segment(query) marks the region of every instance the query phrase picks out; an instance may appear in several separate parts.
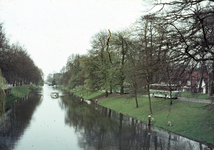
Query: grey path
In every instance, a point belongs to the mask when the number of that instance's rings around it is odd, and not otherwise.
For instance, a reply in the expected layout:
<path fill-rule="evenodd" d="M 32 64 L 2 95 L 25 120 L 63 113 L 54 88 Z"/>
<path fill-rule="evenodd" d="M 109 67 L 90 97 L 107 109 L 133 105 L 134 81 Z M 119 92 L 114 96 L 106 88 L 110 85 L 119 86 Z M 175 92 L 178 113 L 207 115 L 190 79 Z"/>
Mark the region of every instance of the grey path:
<path fill-rule="evenodd" d="M 214 100 L 198 99 L 190 98 L 178 97 L 177 100 L 179 100 L 189 102 L 203 103 L 211 104 L 214 104 Z M 147 97 L 149 96 L 147 95 L 141 95 Z"/>
<path fill-rule="evenodd" d="M 210 100 L 200 99 L 186 98 L 182 97 L 178 97 L 178 100 L 190 102 L 202 103 L 213 104 L 214 104 L 214 100 Z"/>

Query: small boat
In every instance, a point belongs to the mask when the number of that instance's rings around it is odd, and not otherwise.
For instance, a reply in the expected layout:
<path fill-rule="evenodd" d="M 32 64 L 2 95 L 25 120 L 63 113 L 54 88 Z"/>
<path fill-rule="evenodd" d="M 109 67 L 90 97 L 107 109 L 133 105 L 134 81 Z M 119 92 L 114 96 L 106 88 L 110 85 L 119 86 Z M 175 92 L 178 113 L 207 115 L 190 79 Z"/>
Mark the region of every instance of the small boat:
<path fill-rule="evenodd" d="M 91 103 L 91 101 L 89 100 L 84 100 L 86 103 L 90 105 Z"/>
<path fill-rule="evenodd" d="M 52 91 L 51 93 L 51 97 L 54 98 L 58 98 L 59 97 L 59 93 L 56 91 Z"/>

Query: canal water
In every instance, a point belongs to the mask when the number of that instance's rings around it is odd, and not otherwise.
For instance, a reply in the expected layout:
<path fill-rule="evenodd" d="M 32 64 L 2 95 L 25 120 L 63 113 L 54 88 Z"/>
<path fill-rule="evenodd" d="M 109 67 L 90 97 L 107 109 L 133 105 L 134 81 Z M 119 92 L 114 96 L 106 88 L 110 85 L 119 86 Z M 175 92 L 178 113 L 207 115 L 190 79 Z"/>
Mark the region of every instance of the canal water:
<path fill-rule="evenodd" d="M 0 125 L 0 150 L 133 150 L 147 149 L 154 150 L 166 150 L 209 150 L 214 149 L 212 146 L 208 146 L 204 144 L 193 141 L 186 138 L 160 129 L 155 127 L 149 127 L 145 124 L 133 118 L 123 115 L 104 107 L 98 106 L 92 103 L 90 105 L 83 101 L 78 97 L 46 85 L 37 91 L 29 93 L 29 94 L 13 103 L 5 115 L 5 126 Z M 60 97 L 55 99 L 51 98 L 50 93 L 54 90 L 58 90 Z"/>

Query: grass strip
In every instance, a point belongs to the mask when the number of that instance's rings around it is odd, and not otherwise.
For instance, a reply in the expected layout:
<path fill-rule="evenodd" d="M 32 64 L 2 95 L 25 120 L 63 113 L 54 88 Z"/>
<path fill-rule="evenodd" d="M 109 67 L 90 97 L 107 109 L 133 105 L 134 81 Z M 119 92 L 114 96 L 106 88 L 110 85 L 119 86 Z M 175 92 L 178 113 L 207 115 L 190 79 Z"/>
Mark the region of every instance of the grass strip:
<path fill-rule="evenodd" d="M 152 124 L 156 126 L 161 127 L 170 131 L 189 137 L 196 140 L 203 141 L 209 143 L 214 144 L 214 114 L 204 109 L 206 104 L 187 102 L 177 100 L 173 100 L 173 105 L 170 106 L 170 100 L 168 99 L 156 98 L 152 98 L 152 110 L 153 112 L 152 117 L 156 120 Z M 106 107 L 121 113 L 126 114 L 130 116 L 140 120 L 146 122 L 148 121 L 149 109 L 149 104 L 148 97 L 143 97 L 142 96 L 138 97 L 139 105 L 137 109 L 134 98 L 107 98 L 103 100 L 98 102 L 98 104 Z M 168 121 L 171 121 L 173 126 L 168 126 Z"/>
<path fill-rule="evenodd" d="M 207 100 L 211 100 L 214 98 L 212 97 L 208 97 L 208 94 L 201 93 L 197 93 L 185 92 L 181 92 L 181 97 L 188 98 L 199 99 L 204 100 L 202 99 Z"/>
<path fill-rule="evenodd" d="M 84 98 L 89 100 L 97 97 L 103 95 L 105 95 L 105 92 L 98 91 L 91 93 L 85 90 L 78 89 L 72 90 L 70 91 L 76 95 L 81 96 Z"/>
<path fill-rule="evenodd" d="M 32 91 L 38 88 L 39 87 L 33 84 L 31 85 L 27 85 L 15 87 L 12 87 L 11 92 L 11 94 L 6 97 L 6 106 L 5 104 L 6 108 L 8 106 L 20 98 L 24 96 L 31 91 Z"/>
<path fill-rule="evenodd" d="M 89 100 L 97 97 L 103 95 L 105 95 L 105 92 L 97 91 L 92 93 L 84 89 L 79 88 L 73 89 L 69 89 L 61 85 L 57 85 L 57 87 L 58 87 L 74 94 L 81 97 L 82 96 L 84 98 Z"/>

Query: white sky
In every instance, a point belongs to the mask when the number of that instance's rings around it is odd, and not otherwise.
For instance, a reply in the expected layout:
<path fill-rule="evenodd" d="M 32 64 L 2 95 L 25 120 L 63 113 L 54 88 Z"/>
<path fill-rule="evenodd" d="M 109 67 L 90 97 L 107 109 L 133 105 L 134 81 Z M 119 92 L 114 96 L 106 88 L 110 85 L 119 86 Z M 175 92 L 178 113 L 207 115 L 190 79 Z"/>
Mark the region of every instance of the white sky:
<path fill-rule="evenodd" d="M 62 67 L 66 65 L 67 57 L 73 53 L 77 54 L 86 54 L 88 49 L 90 49 L 90 38 L 96 33 L 103 29 L 109 29 L 112 31 L 116 31 L 121 28 L 129 27 L 133 23 L 142 15 L 146 7 L 142 0 L 56 0 L 0 0 L 0 22 L 3 22 L 5 31 L 8 37 L 12 43 L 18 42 L 25 47 L 37 66 L 42 69 L 46 77 L 48 73 L 59 72 Z"/>

